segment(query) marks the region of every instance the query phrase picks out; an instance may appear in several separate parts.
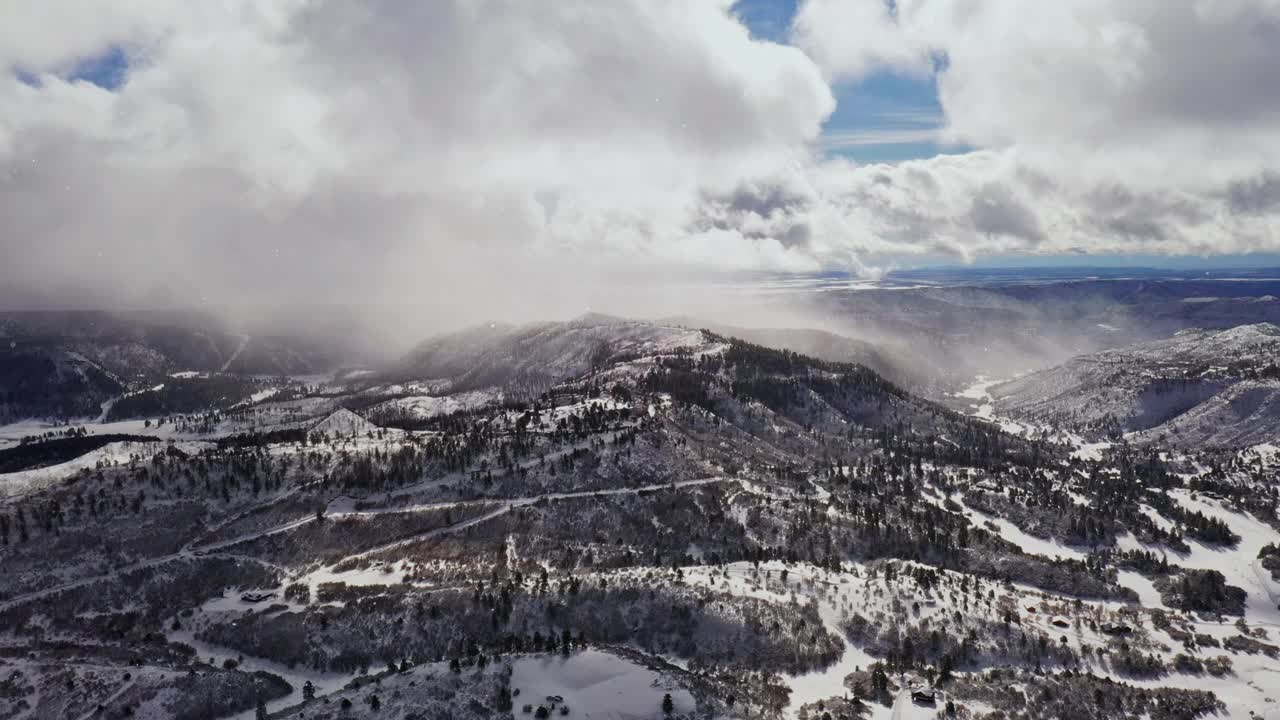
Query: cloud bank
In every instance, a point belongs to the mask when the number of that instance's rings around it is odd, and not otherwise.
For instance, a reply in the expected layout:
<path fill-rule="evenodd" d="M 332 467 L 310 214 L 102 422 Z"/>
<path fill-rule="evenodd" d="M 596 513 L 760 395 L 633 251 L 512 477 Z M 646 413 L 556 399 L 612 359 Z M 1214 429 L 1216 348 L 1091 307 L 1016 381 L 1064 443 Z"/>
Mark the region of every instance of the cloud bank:
<path fill-rule="evenodd" d="M 838 268 L 869 272 L 886 257 L 942 254 L 964 258 L 999 253 L 1218 253 L 1276 250 L 1280 186 L 1280 6 L 1275 0 L 1197 2 L 1070 0 L 1035 4 L 968 0 L 809 0 L 800 7 L 789 46 L 753 39 L 727 0 L 632 0 L 542 3 L 476 0 L 430 2 L 311 0 L 191 4 L 138 0 L 86 3 L 17 2 L 0 31 L 0 162 L 0 301 L 8 304 L 73 303 L 270 305 L 355 302 L 447 318 L 484 317 L 514 306 L 576 307 L 616 299 L 618 282 L 741 270 L 807 271 Z M 942 136 L 977 150 L 890 165 L 861 165 L 822 153 L 822 129 L 844 84 L 884 71 L 933 77 L 944 109 Z M 119 86 L 104 88 L 80 77 L 85 64 L 113 54 L 128 59 Z"/>
<path fill-rule="evenodd" d="M 1125 0 L 1064 0 L 1047 4 L 969 0 L 809 0 L 800 10 L 792 35 L 832 83 L 852 82 L 876 70 L 935 77 L 944 116 L 943 138 L 982 150 L 961 155 L 856 172 L 857 194 L 869 191 L 880 200 L 862 220 L 879 237 L 930 237 L 966 256 L 997 252 L 1192 254 L 1239 253 L 1280 248 L 1276 217 L 1280 137 L 1280 3 L 1273 0 Z"/>

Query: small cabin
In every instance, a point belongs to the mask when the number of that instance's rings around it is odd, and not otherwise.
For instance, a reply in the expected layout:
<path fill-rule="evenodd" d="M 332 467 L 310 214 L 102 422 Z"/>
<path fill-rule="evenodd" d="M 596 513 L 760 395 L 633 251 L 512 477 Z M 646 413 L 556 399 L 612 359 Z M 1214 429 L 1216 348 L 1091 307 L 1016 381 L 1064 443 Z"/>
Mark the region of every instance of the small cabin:
<path fill-rule="evenodd" d="M 936 694 L 934 690 L 930 689 L 931 690 L 916 690 L 912 692 L 911 697 L 913 702 L 917 704 L 928 705 L 934 705 L 936 702 Z"/>
<path fill-rule="evenodd" d="M 1068 621 L 1062 618 L 1054 618 L 1051 623 L 1053 625 L 1060 628 L 1067 628 L 1071 625 Z"/>

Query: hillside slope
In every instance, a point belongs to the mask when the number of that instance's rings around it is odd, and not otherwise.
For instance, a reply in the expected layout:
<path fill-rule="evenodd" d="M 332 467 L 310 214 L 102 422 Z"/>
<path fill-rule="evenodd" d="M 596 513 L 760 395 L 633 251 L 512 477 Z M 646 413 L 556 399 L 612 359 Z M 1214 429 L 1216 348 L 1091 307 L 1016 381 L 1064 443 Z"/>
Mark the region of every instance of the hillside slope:
<path fill-rule="evenodd" d="M 1066 363 L 1001 384 L 991 391 L 999 412 L 1016 418 L 1066 427 L 1091 435 L 1141 432 L 1144 439 L 1201 427 L 1182 440 L 1205 445 L 1221 442 L 1259 442 L 1280 437 L 1280 426 L 1269 398 L 1280 375 L 1280 328 L 1267 322 L 1221 330 L 1187 330 L 1170 338 L 1077 357 Z"/>
<path fill-rule="evenodd" d="M 103 413 L 103 403 L 131 392 L 143 392 L 168 380 L 171 375 L 309 375 L 334 368 L 340 357 L 320 343 L 279 336 L 252 336 L 231 332 L 213 318 L 188 314 L 86 312 L 28 312 L 0 313 L 0 422 L 22 419 L 82 420 Z"/>
<path fill-rule="evenodd" d="M 429 339 L 408 354 L 397 371 L 399 375 L 417 380 L 446 380 L 451 393 L 490 387 L 498 387 L 527 392 L 540 392 L 556 382 L 581 375 L 595 367 L 620 360 L 706 344 L 700 331 L 672 325 L 660 325 L 595 314 L 589 314 L 568 322 L 550 322 L 519 326 L 492 324 Z"/>

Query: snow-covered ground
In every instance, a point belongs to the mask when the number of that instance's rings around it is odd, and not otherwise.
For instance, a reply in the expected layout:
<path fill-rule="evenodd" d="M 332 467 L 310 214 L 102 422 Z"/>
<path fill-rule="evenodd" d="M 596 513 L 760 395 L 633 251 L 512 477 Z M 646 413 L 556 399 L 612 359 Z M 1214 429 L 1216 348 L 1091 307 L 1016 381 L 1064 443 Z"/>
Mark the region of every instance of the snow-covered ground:
<path fill-rule="evenodd" d="M 111 465 L 128 463 L 133 456 L 147 460 L 170 445 L 158 441 L 146 442 L 124 441 L 111 443 L 66 462 L 45 467 L 4 474 L 0 474 L 0 497 L 23 495 L 40 488 L 66 480 L 87 469 L 92 470 L 101 464 Z M 197 453 L 214 445 L 204 442 L 174 442 L 174 447 L 190 454 Z"/>
<path fill-rule="evenodd" d="M 247 672 L 263 671 L 277 675 L 290 684 L 293 689 L 291 693 L 265 704 L 269 713 L 296 704 L 302 700 L 302 690 L 306 682 L 311 682 L 318 697 L 338 691 L 354 678 L 354 674 L 315 671 L 304 667 L 290 667 L 280 663 L 243 654 L 199 640 L 191 630 L 184 628 L 177 630 L 168 629 L 165 634 L 169 641 L 185 643 L 195 649 L 197 656 L 215 666 L 221 666 L 225 660 L 236 660 L 239 668 Z M 255 710 L 251 708 L 223 720 L 252 720 L 255 716 Z M 196 614 L 222 609 L 217 606 L 224 599 L 218 598 L 200 608 Z"/>
<path fill-rule="evenodd" d="M 1040 555 L 1052 558 L 1058 557 L 1079 560 L 1085 559 L 1087 553 L 1059 542 L 1053 538 L 1039 538 L 1025 532 L 1009 521 L 1002 518 L 985 514 L 960 502 L 967 515 L 970 515 L 979 525 L 989 523 L 995 525 L 998 533 L 1001 537 L 1019 547 L 1024 553 Z"/>
<path fill-rule="evenodd" d="M 1100 460 L 1104 451 L 1110 449 L 1113 443 L 1103 441 L 1101 442 L 1081 442 L 1077 443 L 1077 448 L 1073 453 L 1073 457 L 1086 460 Z"/>
<path fill-rule="evenodd" d="M 530 427 L 535 430 L 543 429 L 548 430 L 554 430 L 560 421 L 567 421 L 572 416 L 582 417 L 588 412 L 594 410 L 614 411 L 627 410 L 631 407 L 628 403 L 621 402 L 608 398 L 594 398 L 575 403 L 545 408 L 540 411 L 536 420 Z M 502 425 L 512 426 L 523 413 L 518 411 L 510 411 L 496 415 L 492 422 Z"/>
<path fill-rule="evenodd" d="M 495 389 L 469 391 L 446 395 L 421 394 L 387 400 L 372 407 L 370 412 L 394 414 L 400 413 L 409 418 L 421 420 L 479 408 L 501 401 L 503 393 Z"/>
<path fill-rule="evenodd" d="M 1280 632 L 1280 585 L 1273 581 L 1258 559 L 1260 548 L 1271 543 L 1280 543 L 1280 534 L 1269 526 L 1251 517 L 1225 509 L 1216 501 L 1181 490 L 1175 490 L 1170 493 L 1188 509 L 1201 512 L 1210 517 L 1222 520 L 1242 539 L 1236 548 L 1226 549 L 1205 545 L 1191 538 L 1186 539 L 1191 548 L 1191 554 L 1175 556 L 1177 564 L 1192 568 L 1217 570 L 1225 575 L 1228 583 L 1245 589 L 1248 594 L 1246 618 L 1251 624 L 1268 626 Z"/>
<path fill-rule="evenodd" d="M 520 657 L 512 663 L 511 687 L 520 691 L 519 696 L 513 698 L 516 716 L 520 718 L 523 705 L 549 705 L 548 697 L 559 696 L 571 710 L 571 716 L 593 720 L 647 720 L 662 716 L 663 695 L 671 695 L 675 713 L 693 712 L 695 705 L 690 693 L 654 671 L 614 654 L 599 649 L 588 649 L 565 656 L 553 654 Z"/>
<path fill-rule="evenodd" d="M 984 375 L 978 375 L 974 382 L 963 390 L 955 394 L 955 397 L 970 400 L 971 416 L 994 422 L 1005 432 L 1016 435 L 1023 435 L 1041 429 L 1031 425 L 996 416 L 994 400 L 990 389 L 1007 381 L 1010 379 L 989 379 Z"/>
<path fill-rule="evenodd" d="M 1122 585 L 1135 591 L 1139 597 L 1139 601 L 1144 607 L 1153 608 L 1160 608 L 1164 606 L 1161 597 L 1152 580 L 1136 572 L 1129 570 L 1118 570 L 1118 582 Z"/>
<path fill-rule="evenodd" d="M 358 436 L 379 431 L 380 428 L 363 417 L 345 408 L 339 408 L 323 419 L 311 426 L 310 432 L 341 436 Z"/>
<path fill-rule="evenodd" d="M 979 375 L 972 384 L 956 394 L 955 397 L 975 401 L 969 404 L 973 410 L 972 414 L 976 417 L 990 420 L 995 409 L 989 389 L 1003 381 L 999 379 L 989 379 L 984 375 Z"/>
<path fill-rule="evenodd" d="M 778 562 L 764 562 L 757 567 L 752 563 L 739 562 L 720 566 L 683 568 L 687 582 L 702 584 L 740 596 L 785 603 L 793 600 L 792 593 L 817 599 L 819 614 L 829 632 L 843 640 L 844 634 L 839 624 L 849 608 L 851 584 L 857 581 L 853 574 L 831 573 L 808 564 L 785 565 Z M 865 669 L 877 660 L 860 649 L 846 642 L 844 651 L 839 660 L 826 668 L 808 673 L 787 676 L 787 682 L 792 690 L 786 710 L 787 717 L 795 717 L 802 706 L 846 693 L 844 678 L 852 672 Z M 785 569 L 787 578 L 785 583 L 788 593 L 781 593 L 781 577 Z M 775 578 L 773 587 L 762 578 Z"/>

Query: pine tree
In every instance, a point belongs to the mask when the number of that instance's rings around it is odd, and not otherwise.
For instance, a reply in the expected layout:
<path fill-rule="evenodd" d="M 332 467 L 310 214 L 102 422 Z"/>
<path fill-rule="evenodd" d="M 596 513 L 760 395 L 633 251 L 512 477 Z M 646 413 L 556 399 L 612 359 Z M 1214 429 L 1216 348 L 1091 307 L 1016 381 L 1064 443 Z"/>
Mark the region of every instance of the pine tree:
<path fill-rule="evenodd" d="M 674 711 L 674 701 L 669 693 L 664 695 L 661 706 L 664 714 L 669 715 Z"/>

